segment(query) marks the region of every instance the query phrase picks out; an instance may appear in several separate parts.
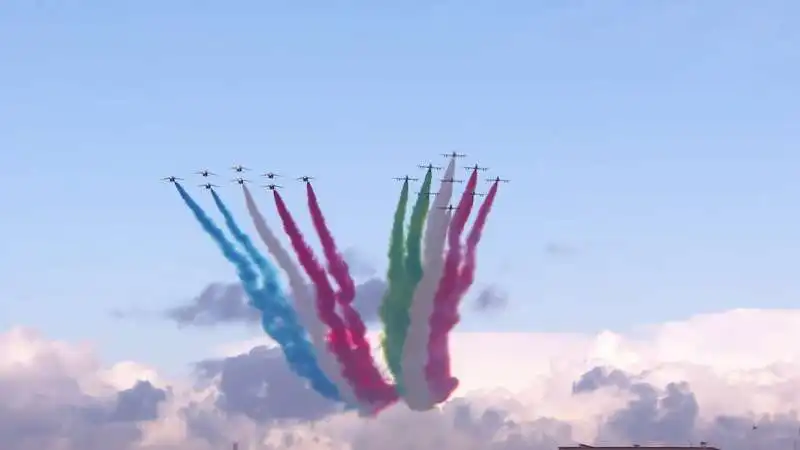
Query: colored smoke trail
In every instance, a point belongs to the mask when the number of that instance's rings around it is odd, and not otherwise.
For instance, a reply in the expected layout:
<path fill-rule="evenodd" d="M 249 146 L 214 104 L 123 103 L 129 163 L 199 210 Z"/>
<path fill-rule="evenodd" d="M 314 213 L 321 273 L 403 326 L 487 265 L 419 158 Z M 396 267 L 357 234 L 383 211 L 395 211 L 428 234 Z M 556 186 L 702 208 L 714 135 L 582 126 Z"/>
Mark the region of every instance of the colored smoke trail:
<path fill-rule="evenodd" d="M 316 299 L 317 311 L 320 318 L 330 329 L 327 340 L 329 350 L 335 355 L 341 366 L 343 377 L 350 383 L 359 399 L 366 403 L 370 396 L 368 389 L 368 381 L 364 381 L 359 370 L 358 364 L 351 350 L 349 333 L 343 321 L 336 312 L 336 296 L 323 268 L 318 262 L 299 229 L 280 195 L 277 191 L 272 191 L 278 213 L 282 221 L 284 229 L 288 236 L 302 266 L 316 287 Z"/>
<path fill-rule="evenodd" d="M 249 237 L 241 229 L 224 203 L 215 191 L 210 189 L 215 204 L 223 216 L 227 226 L 234 237 L 242 246 L 260 270 L 262 277 L 262 284 L 254 295 L 250 295 L 252 305 L 262 313 L 262 326 L 267 334 L 276 341 L 283 352 L 291 369 L 304 378 L 308 379 L 312 388 L 327 398 L 339 401 L 341 398 L 338 390 L 331 380 L 324 374 L 319 366 L 311 344 L 306 336 L 306 331 L 299 323 L 295 310 L 291 308 L 279 284 L 276 271 L 255 247 Z"/>
<path fill-rule="evenodd" d="M 429 390 L 433 396 L 434 403 L 439 403 L 448 397 L 456 388 L 459 380 L 449 375 L 449 351 L 447 347 L 447 335 L 452 328 L 452 318 L 448 317 L 448 312 L 452 310 L 454 303 L 457 310 L 458 296 L 459 269 L 462 256 L 460 238 L 474 202 L 474 193 L 477 182 L 477 170 L 473 170 L 448 229 L 448 250 L 445 259 L 445 267 L 435 296 L 433 312 L 430 318 L 430 333 L 428 343 L 428 358 L 425 370 Z"/>
<path fill-rule="evenodd" d="M 445 356 L 440 359 L 440 380 L 454 379 L 453 386 L 457 386 L 459 380 L 452 378 L 449 353 L 449 333 L 459 321 L 458 307 L 461 300 L 474 281 L 477 262 L 477 249 L 484 228 L 496 196 L 499 182 L 495 181 L 492 186 L 486 198 L 480 207 L 475 221 L 466 240 L 466 248 L 463 265 L 460 270 L 456 284 L 456 292 L 441 315 L 441 319 L 447 332 L 441 336 L 439 352 Z M 444 401 L 453 391 L 439 391 L 438 401 Z"/>
<path fill-rule="evenodd" d="M 316 313 L 316 308 L 314 298 L 300 271 L 298 266 L 271 230 L 256 204 L 247 186 L 242 185 L 247 208 L 258 234 L 275 260 L 278 265 L 287 275 L 293 295 L 295 308 L 302 322 L 311 337 L 320 366 L 327 376 L 336 386 L 343 400 L 348 404 L 354 406 L 358 404 L 354 391 L 342 375 L 342 370 L 334 355 L 328 351 L 326 338 L 327 330 L 325 325 Z"/>
<path fill-rule="evenodd" d="M 406 390 L 403 397 L 410 408 L 418 411 L 430 409 L 433 405 L 431 401 L 424 369 L 427 359 L 427 346 L 430 329 L 429 319 L 433 310 L 433 303 L 438 281 L 442 275 L 444 260 L 443 254 L 450 216 L 448 211 L 444 209 L 450 202 L 453 192 L 453 183 L 443 181 L 433 203 L 433 208 L 430 213 L 424 235 L 423 272 L 422 277 L 414 291 L 409 311 L 410 321 L 402 356 L 403 378 Z M 451 159 L 444 175 L 444 179 L 452 179 L 455 174 L 455 159 Z"/>
<path fill-rule="evenodd" d="M 269 263 L 253 244 L 249 237 L 241 229 L 224 203 L 213 188 L 211 191 L 211 195 L 216 206 L 222 215 L 227 226 L 236 241 L 240 243 L 245 251 L 258 268 L 263 278 L 262 282 L 265 289 L 269 289 L 275 293 L 275 300 L 288 305 L 280 292 L 280 288 L 277 284 L 277 275 Z M 265 308 L 267 305 L 263 305 L 259 308 Z"/>
<path fill-rule="evenodd" d="M 406 281 L 406 270 L 404 262 L 405 251 L 404 236 L 404 224 L 409 194 L 409 183 L 406 179 L 403 184 L 395 212 L 391 232 L 388 256 L 390 261 L 387 273 L 387 289 L 381 302 L 379 314 L 384 326 L 384 330 L 381 344 L 384 356 L 389 369 L 395 380 L 398 392 L 403 395 L 404 387 L 402 382 L 401 355 L 404 338 L 408 324 L 408 311 L 401 303 L 402 290 L 404 289 Z"/>
<path fill-rule="evenodd" d="M 477 264 L 477 247 L 480 241 L 488 216 L 491 211 L 497 192 L 499 182 L 495 181 L 490 189 L 487 197 L 481 205 L 471 230 L 466 240 L 466 248 L 464 264 L 461 269 L 458 283 L 459 287 L 458 292 L 458 299 L 460 300 L 474 281 L 475 272 Z M 452 328 L 458 322 L 457 302 L 451 305 L 453 308 L 449 311 L 449 315 L 453 320 Z M 449 364 L 447 368 L 449 372 Z"/>
<path fill-rule="evenodd" d="M 252 268 L 247 258 L 236 250 L 234 246 L 224 235 L 221 229 L 217 227 L 203 210 L 189 195 L 179 183 L 174 183 L 179 194 L 203 228 L 214 240 L 220 248 L 224 256 L 236 267 L 239 278 L 245 291 L 252 301 L 256 302 L 263 294 L 258 285 L 258 275 Z M 299 376 L 309 379 L 312 385 L 321 395 L 336 401 L 340 400 L 334 384 L 324 383 L 327 379 L 318 368 L 311 353 L 311 364 L 306 360 L 299 363 L 296 359 L 298 353 L 303 353 L 303 348 L 301 344 L 297 350 L 293 349 L 289 350 L 284 345 L 288 342 L 283 342 L 270 334 L 280 344 L 291 369 L 295 371 Z M 263 322 L 268 334 L 272 331 L 282 338 L 283 334 L 272 328 L 267 329 L 267 320 Z M 306 345 L 309 351 L 311 346 Z"/>
<path fill-rule="evenodd" d="M 425 223 L 428 213 L 430 205 L 430 189 L 432 182 L 432 171 L 430 168 L 427 173 L 412 212 L 406 244 L 407 253 L 405 263 L 409 289 L 407 293 L 406 305 L 406 309 L 410 308 L 410 303 L 415 289 L 423 276 L 423 270 L 421 254 L 422 248 L 422 236 Z"/>
<path fill-rule="evenodd" d="M 348 265 L 338 250 L 334 239 L 328 227 L 311 183 L 306 183 L 308 205 L 314 226 L 319 236 L 328 265 L 329 272 L 340 288 L 336 298 L 349 328 L 349 335 L 359 368 L 360 381 L 368 383 L 366 392 L 370 395 L 366 399 L 376 408 L 375 413 L 397 400 L 395 388 L 384 380 L 372 357 L 371 348 L 366 336 L 367 329 L 359 313 L 354 309 L 353 304 L 355 297 L 355 284 L 350 274 Z"/>

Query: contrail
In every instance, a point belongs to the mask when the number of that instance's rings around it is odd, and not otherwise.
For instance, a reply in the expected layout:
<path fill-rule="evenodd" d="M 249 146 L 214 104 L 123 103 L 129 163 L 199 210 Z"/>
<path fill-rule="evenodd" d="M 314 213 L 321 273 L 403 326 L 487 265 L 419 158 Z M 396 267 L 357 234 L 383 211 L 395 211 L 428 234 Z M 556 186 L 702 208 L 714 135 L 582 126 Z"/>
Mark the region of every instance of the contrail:
<path fill-rule="evenodd" d="M 280 328 L 265 312 L 262 323 L 267 334 L 277 342 L 282 350 L 290 368 L 301 377 L 308 379 L 313 388 L 323 396 L 335 401 L 342 401 L 336 388 L 321 371 L 317 365 L 310 344 L 304 337 L 288 327 Z M 216 226 L 203 210 L 188 194 L 180 184 L 175 183 L 178 192 L 203 228 L 216 242 L 227 259 L 236 266 L 238 275 L 245 291 L 254 304 L 266 304 L 265 297 L 266 291 L 261 289 L 258 283 L 258 275 L 252 268 L 247 258 L 236 250 L 234 246 L 224 235 L 220 228 Z"/>
<path fill-rule="evenodd" d="M 352 388 L 342 375 L 342 369 L 333 354 L 328 351 L 326 337 L 327 332 L 325 324 L 320 320 L 315 311 L 315 301 L 296 263 L 269 227 L 257 206 L 247 186 L 242 185 L 248 211 L 253 221 L 258 234 L 279 266 L 287 275 L 293 294 L 295 307 L 300 318 L 310 335 L 321 367 L 331 381 L 336 385 L 341 396 L 346 403 L 351 406 L 358 406 L 358 401 Z"/>
<path fill-rule="evenodd" d="M 354 346 L 353 350 L 356 356 L 360 374 L 368 384 L 369 401 L 375 408 L 375 413 L 395 402 L 397 398 L 397 394 L 393 386 L 384 380 L 373 359 L 370 345 L 366 337 L 366 327 L 359 313 L 354 309 L 353 304 L 356 292 L 354 282 L 350 274 L 348 265 L 338 250 L 334 239 L 328 227 L 311 183 L 306 183 L 308 205 L 314 226 L 320 238 L 324 254 L 328 264 L 328 270 L 340 289 L 336 297 L 350 331 L 350 337 Z"/>
<path fill-rule="evenodd" d="M 408 198 L 409 183 L 406 179 L 403 184 L 394 216 L 389 248 L 389 265 L 387 275 L 387 289 L 381 303 L 379 313 L 384 325 L 383 339 L 381 343 L 385 360 L 397 384 L 397 391 L 402 394 L 404 390 L 402 382 L 400 364 L 402 347 L 404 343 L 403 330 L 408 324 L 408 311 L 399 303 L 401 292 L 406 282 L 406 272 L 404 262 L 405 251 L 404 242 L 404 224 Z"/>
<path fill-rule="evenodd" d="M 447 315 L 451 303 L 456 301 L 458 276 L 462 257 L 460 238 L 474 202 L 474 193 L 477 182 L 477 170 L 473 170 L 451 222 L 448 231 L 448 249 L 445 261 L 445 267 L 435 295 L 433 312 L 430 318 L 430 334 L 428 340 L 428 358 L 425 370 L 429 390 L 433 397 L 434 403 L 438 403 L 451 394 L 457 388 L 458 380 L 452 377 L 444 378 L 446 360 L 448 356 L 445 337 L 448 331 L 447 325 L 451 320 Z"/>
<path fill-rule="evenodd" d="M 320 318 L 330 329 L 327 339 L 329 349 L 336 357 L 341 365 L 343 377 L 350 383 L 363 407 L 371 397 L 369 379 L 362 374 L 351 348 L 352 344 L 350 334 L 343 321 L 336 312 L 336 298 L 335 294 L 324 269 L 317 261 L 280 195 L 277 191 L 273 191 L 276 207 L 283 224 L 284 229 L 288 236 L 302 266 L 316 287 L 316 300 L 317 310 Z"/>
<path fill-rule="evenodd" d="M 449 348 L 449 334 L 459 321 L 458 307 L 461 300 L 474 281 L 477 261 L 477 247 L 496 196 L 499 182 L 495 181 L 492 186 L 486 198 L 479 208 L 475 221 L 466 240 L 466 248 L 463 265 L 460 270 L 456 283 L 456 291 L 454 297 L 444 306 L 447 308 L 443 311 L 442 318 L 445 333 L 441 338 L 439 352 L 443 352 L 443 356 L 439 362 L 441 372 L 440 379 L 445 380 L 453 378 L 455 381 L 454 385 L 458 385 L 458 379 L 452 377 L 451 372 Z M 445 400 L 452 392 L 442 391 L 437 399 L 440 402 Z"/>
<path fill-rule="evenodd" d="M 427 344 L 430 331 L 429 319 L 432 313 L 434 297 L 438 282 L 442 274 L 444 261 L 443 253 L 449 220 L 449 211 L 444 209 L 450 202 L 453 192 L 453 183 L 443 181 L 433 203 L 433 209 L 430 213 L 424 235 L 424 269 L 422 277 L 413 293 L 410 309 L 410 321 L 403 352 L 402 366 L 403 370 L 403 378 L 406 390 L 405 401 L 411 409 L 420 411 L 432 408 L 433 404 L 430 400 L 430 396 L 424 370 L 427 358 Z M 452 179 L 455 174 L 455 159 L 452 158 L 445 172 L 444 179 Z"/>

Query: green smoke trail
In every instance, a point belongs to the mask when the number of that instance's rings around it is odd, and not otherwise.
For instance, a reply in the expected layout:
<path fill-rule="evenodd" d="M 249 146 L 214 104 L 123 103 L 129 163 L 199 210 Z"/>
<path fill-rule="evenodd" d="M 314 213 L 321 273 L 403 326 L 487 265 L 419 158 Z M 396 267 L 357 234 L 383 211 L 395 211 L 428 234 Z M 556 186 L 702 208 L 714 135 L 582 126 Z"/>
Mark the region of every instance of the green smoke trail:
<path fill-rule="evenodd" d="M 432 171 L 430 168 L 427 173 L 413 209 L 410 221 L 406 243 L 407 254 L 405 261 L 405 265 L 407 280 L 407 286 L 408 292 L 403 293 L 407 296 L 402 300 L 408 310 L 415 290 L 423 275 L 423 271 L 421 255 L 423 230 L 430 204 L 430 189 L 432 182 Z M 404 332 L 403 340 L 405 340 L 406 329 Z"/>
<path fill-rule="evenodd" d="M 389 249 L 389 267 L 387 277 L 388 287 L 381 304 L 379 313 L 384 325 L 384 332 L 382 342 L 382 348 L 385 360 L 396 381 L 398 392 L 402 393 L 403 389 L 400 384 L 402 347 L 409 322 L 408 308 L 403 309 L 401 302 L 402 289 L 406 283 L 406 272 L 404 262 L 405 251 L 404 240 L 404 226 L 405 216 L 408 200 L 408 190 L 409 184 L 407 180 L 403 184 L 401 193 L 394 216 Z"/>
<path fill-rule="evenodd" d="M 398 322 L 398 329 L 393 341 L 391 356 L 394 360 L 387 358 L 390 368 L 396 381 L 398 391 L 401 395 L 405 392 L 402 374 L 402 362 L 403 350 L 408 333 L 410 321 L 410 309 L 414 292 L 423 275 L 422 259 L 421 255 L 422 245 L 422 238 L 425 222 L 430 205 L 430 189 L 432 182 L 432 170 L 428 169 L 424 181 L 412 210 L 405 246 L 406 252 L 404 263 L 404 279 L 396 293 L 395 302 L 397 306 Z"/>

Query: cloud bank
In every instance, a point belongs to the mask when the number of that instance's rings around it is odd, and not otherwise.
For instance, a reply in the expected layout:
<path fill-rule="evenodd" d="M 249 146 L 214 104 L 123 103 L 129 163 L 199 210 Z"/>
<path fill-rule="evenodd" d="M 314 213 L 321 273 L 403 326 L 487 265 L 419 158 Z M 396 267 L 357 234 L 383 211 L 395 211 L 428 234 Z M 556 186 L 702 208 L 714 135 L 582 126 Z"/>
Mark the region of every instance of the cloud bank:
<path fill-rule="evenodd" d="M 437 410 L 418 414 L 398 405 L 372 421 L 340 411 L 310 390 L 291 374 L 277 352 L 267 341 L 244 352 L 198 362 L 190 379 L 165 380 L 151 367 L 128 361 L 104 368 L 90 346 L 51 341 L 35 331 L 19 327 L 0 334 L 0 443 L 7 450 L 143 450 L 206 450 L 228 448 L 236 440 L 242 449 L 435 449 L 448 448 L 513 450 L 522 449 L 545 450 L 579 442 L 602 444 L 685 444 L 704 441 L 727 450 L 792 448 L 800 433 L 800 353 L 794 344 L 800 329 L 800 311 L 737 310 L 643 328 L 627 335 L 608 331 L 594 335 L 527 333 L 455 333 L 453 347 L 455 368 L 463 383 L 455 398 Z"/>

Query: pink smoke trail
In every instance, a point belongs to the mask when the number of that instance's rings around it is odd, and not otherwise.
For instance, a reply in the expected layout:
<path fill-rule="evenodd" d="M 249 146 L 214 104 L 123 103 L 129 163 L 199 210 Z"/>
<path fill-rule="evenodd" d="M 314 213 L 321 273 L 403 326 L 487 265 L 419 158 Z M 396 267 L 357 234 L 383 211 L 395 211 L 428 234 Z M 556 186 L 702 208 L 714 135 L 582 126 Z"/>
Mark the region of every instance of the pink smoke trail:
<path fill-rule="evenodd" d="M 311 280 L 315 284 L 317 296 L 316 301 L 318 313 L 321 319 L 330 329 L 328 344 L 330 350 L 338 359 L 342 368 L 342 374 L 352 386 L 359 400 L 368 400 L 371 396 L 369 389 L 370 382 L 369 375 L 361 373 L 357 359 L 352 350 L 350 334 L 341 318 L 335 312 L 336 296 L 323 268 L 318 262 L 299 229 L 280 195 L 277 191 L 273 191 L 275 203 L 285 231 L 288 236 L 301 264 Z"/>
<path fill-rule="evenodd" d="M 458 383 L 457 378 L 452 377 L 451 372 L 449 352 L 449 333 L 459 321 L 458 307 L 461 300 L 473 283 L 477 264 L 477 248 L 484 228 L 495 199 L 499 182 L 496 181 L 492 186 L 485 200 L 480 207 L 475 221 L 466 240 L 466 248 L 464 261 L 456 281 L 456 291 L 451 301 L 446 304 L 447 309 L 442 313 L 442 320 L 447 331 L 441 338 L 441 345 L 446 355 L 441 361 L 440 380 L 456 380 L 451 384 L 454 390 Z M 453 390 L 431 390 L 437 403 L 446 400 Z"/>
<path fill-rule="evenodd" d="M 354 282 L 350 274 L 348 265 L 340 253 L 330 230 L 327 225 L 316 195 L 311 183 L 306 183 L 308 204 L 314 226 L 320 238 L 325 256 L 328 264 L 328 270 L 340 289 L 336 294 L 336 299 L 342 311 L 350 333 L 354 346 L 353 350 L 363 382 L 367 382 L 370 396 L 365 399 L 374 405 L 377 412 L 395 402 L 398 396 L 393 386 L 384 380 L 373 359 L 370 345 L 366 338 L 367 329 L 359 313 L 354 309 L 353 304 L 356 292 Z"/>
<path fill-rule="evenodd" d="M 477 183 L 477 170 L 473 170 L 452 219 L 448 232 L 448 247 L 443 274 L 440 280 L 434 300 L 434 309 L 430 318 L 430 334 L 428 342 L 428 359 L 425 368 L 426 376 L 431 394 L 437 404 L 442 392 L 447 392 L 448 397 L 457 386 L 458 382 L 456 378 L 449 376 L 449 356 L 446 337 L 452 327 L 447 313 L 453 308 L 449 305 L 457 302 L 459 267 L 462 259 L 460 239 L 472 208 L 474 201 L 474 193 Z"/>

